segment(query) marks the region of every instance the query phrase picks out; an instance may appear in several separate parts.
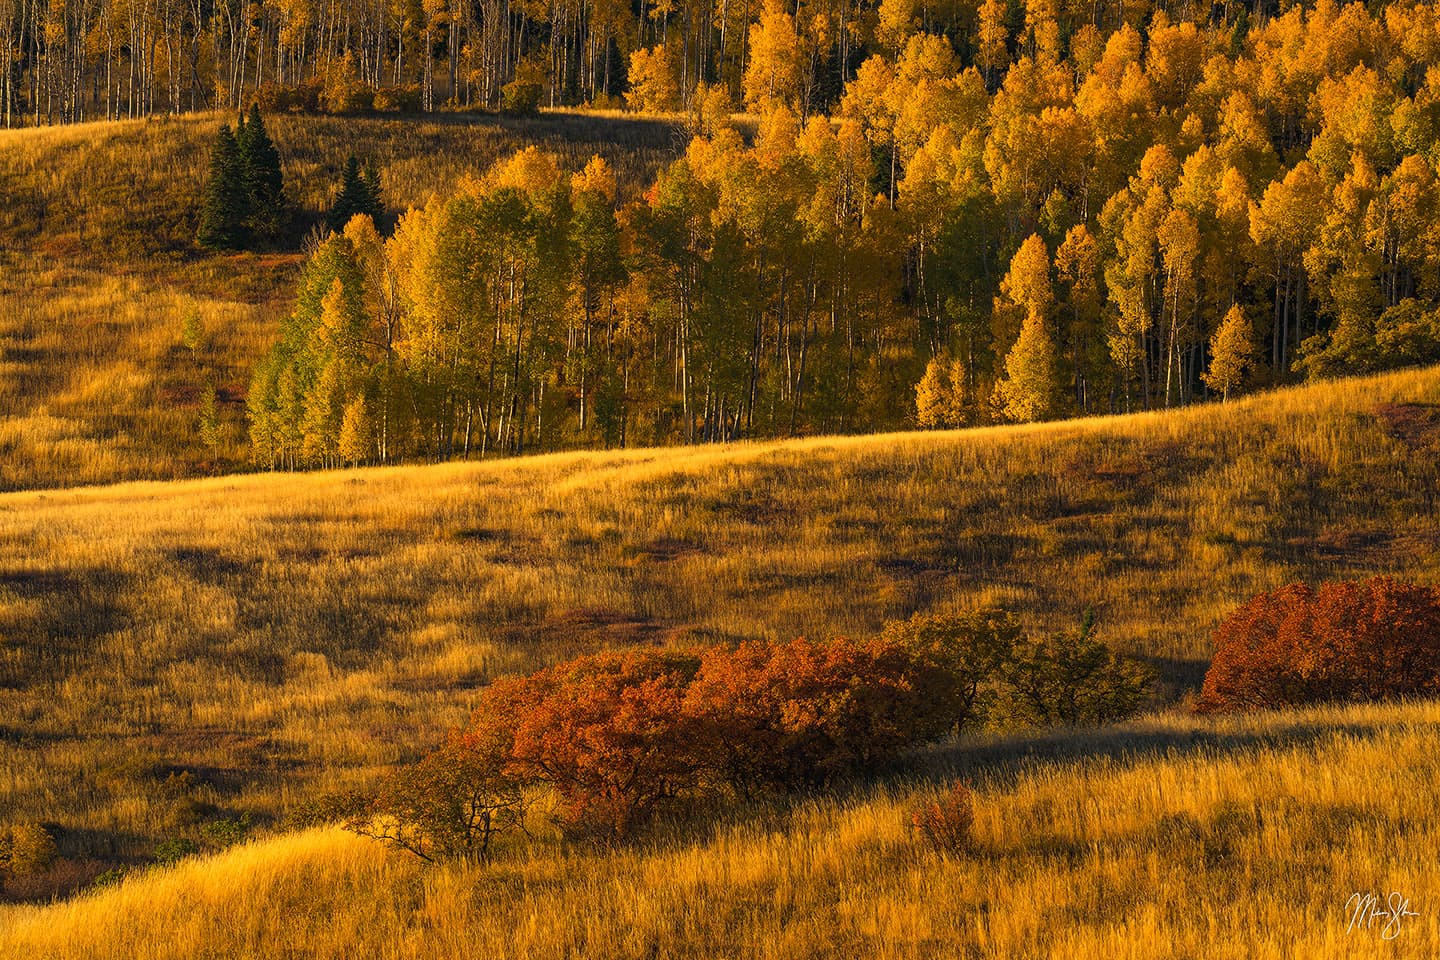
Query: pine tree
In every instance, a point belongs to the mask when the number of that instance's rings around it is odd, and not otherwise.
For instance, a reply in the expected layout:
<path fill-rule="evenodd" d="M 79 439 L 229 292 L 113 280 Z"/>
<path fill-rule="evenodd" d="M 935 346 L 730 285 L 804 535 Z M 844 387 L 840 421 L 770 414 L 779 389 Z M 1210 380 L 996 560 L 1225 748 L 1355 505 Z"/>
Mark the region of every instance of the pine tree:
<path fill-rule="evenodd" d="M 1051 419 L 1059 413 L 1059 384 L 1056 349 L 1040 315 L 1032 311 L 1027 315 L 1018 338 L 1005 361 L 1006 376 L 997 387 L 997 396 L 1007 419 L 1018 422 L 1031 422 Z"/>
<path fill-rule="evenodd" d="M 270 241 L 278 239 L 288 224 L 289 212 L 279 154 L 265 127 L 257 106 L 252 106 L 248 119 L 242 121 L 236 139 L 240 157 L 247 208 L 246 221 L 254 237 Z"/>
<path fill-rule="evenodd" d="M 384 205 L 379 171 L 373 162 L 367 161 L 362 172 L 362 180 L 366 189 L 371 207 L 369 212 L 372 221 L 377 221 L 384 211 Z"/>
<path fill-rule="evenodd" d="M 202 202 L 197 240 L 201 245 L 211 249 L 242 249 L 248 240 L 247 209 L 243 169 L 238 144 L 229 126 L 222 124 L 211 152 L 209 175 Z"/>
<path fill-rule="evenodd" d="M 330 225 L 337 233 L 342 231 L 353 217 L 363 214 L 376 221 L 383 211 L 380 205 L 378 175 L 371 171 L 362 172 L 359 160 L 352 154 L 347 160 L 343 170 L 340 189 L 329 216 Z"/>
<path fill-rule="evenodd" d="M 1209 369 L 1202 377 L 1209 388 L 1221 392 L 1223 400 L 1228 400 L 1229 393 L 1241 385 L 1247 370 L 1252 364 L 1256 350 L 1251 323 L 1238 304 L 1231 307 L 1213 336 L 1211 343 L 1212 358 Z"/>

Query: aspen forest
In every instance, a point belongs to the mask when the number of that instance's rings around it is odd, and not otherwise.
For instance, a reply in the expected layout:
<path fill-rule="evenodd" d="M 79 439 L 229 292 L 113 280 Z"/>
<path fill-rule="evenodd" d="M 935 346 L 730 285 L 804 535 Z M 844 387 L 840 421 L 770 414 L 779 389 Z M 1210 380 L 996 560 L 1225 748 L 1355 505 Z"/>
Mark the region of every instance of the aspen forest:
<path fill-rule="evenodd" d="M 315 253 L 280 345 L 258 372 L 250 399 L 257 460 L 263 464 L 341 463 L 489 453 L 1019 422 L 1178 407 L 1265 386 L 1440 360 L 1440 205 L 1435 7 L 1394 3 L 1375 16 L 1358 4 L 1227 11 L 1087 9 L 1083 18 L 1052 7 L 936 12 L 885 2 L 863 43 L 822 49 L 798 26 L 828 15 L 768 6 L 752 27 L 745 70 L 729 71 L 722 56 L 685 69 L 667 53 L 635 51 L 626 96 L 632 106 L 681 109 L 690 145 L 650 183 L 617 184 L 602 159 L 573 170 L 530 148 L 398 219 L 393 238 L 358 222 Z M 833 13 L 837 36 L 855 27 Z"/>
<path fill-rule="evenodd" d="M 1440 0 L 303 0 L 0 0 L 0 960 L 489 960 L 950 960 L 1334 960 L 1440 958 L 1440 120 Z"/>

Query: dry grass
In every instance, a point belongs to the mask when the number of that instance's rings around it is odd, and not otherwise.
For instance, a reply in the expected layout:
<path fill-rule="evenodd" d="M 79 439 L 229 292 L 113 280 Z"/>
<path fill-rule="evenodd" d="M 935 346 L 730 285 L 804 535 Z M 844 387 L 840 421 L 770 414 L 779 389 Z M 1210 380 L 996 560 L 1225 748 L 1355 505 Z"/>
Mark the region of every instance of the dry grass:
<path fill-rule="evenodd" d="M 298 475 L 266 475 L 0 495 L 0 804 L 10 818 L 54 822 L 66 855 L 120 861 L 146 858 L 159 838 L 196 832 L 196 820 L 249 812 L 266 821 L 320 791 L 358 783 L 425 748 L 466 715 L 474 688 L 490 678 L 612 643 L 699 643 L 743 637 L 865 632 L 915 611 L 1000 602 L 1040 628 L 1070 628 L 1090 606 L 1107 641 L 1155 661 L 1173 698 L 1199 683 L 1214 623 L 1243 598 L 1291 580 L 1393 573 L 1430 581 L 1440 576 L 1437 460 L 1413 438 L 1395 439 L 1375 405 L 1440 401 L 1440 369 L 1288 390 L 1223 407 L 1029 427 L 681 449 L 552 455 L 513 461 Z M 182 791 L 166 780 L 180 770 L 194 778 Z"/>
<path fill-rule="evenodd" d="M 381 171 L 388 203 L 396 212 L 451 190 L 457 180 L 532 142 L 558 154 L 576 170 L 595 152 L 607 157 L 627 191 L 649 183 L 657 167 L 682 148 L 673 125 L 650 120 L 551 113 L 530 121 L 452 114 L 422 120 L 274 116 L 270 128 L 286 159 L 287 190 L 300 211 L 289 247 L 276 253 L 216 256 L 193 246 L 198 203 L 213 134 L 225 116 L 212 114 L 163 120 L 114 122 L 0 132 L 0 490 L 198 476 L 246 467 L 243 400 L 253 362 L 268 348 L 293 293 L 304 232 L 327 210 L 344 161 L 351 151 L 372 158 Z M 209 451 L 196 435 L 200 398 L 207 383 L 216 387 L 227 430 L 219 449 Z M 210 343 L 193 354 L 181 342 L 182 323 L 192 311 L 201 317 Z"/>
<path fill-rule="evenodd" d="M 636 846 L 606 851 L 543 842 L 504 853 L 493 866 L 431 868 L 335 830 L 289 835 L 130 879 L 115 889 L 48 907 L 0 908 L 0 956 L 54 958 L 251 958 L 648 957 L 1107 958 L 1429 958 L 1440 952 L 1440 876 L 1433 868 L 1440 846 L 1432 799 L 1440 789 L 1440 707 L 1433 704 L 1330 709 L 1210 722 L 1175 714 L 1096 733 L 983 741 L 929 757 L 935 774 L 960 771 L 976 786 L 975 850 L 964 856 L 939 856 L 915 841 L 906 809 L 937 788 L 923 779 L 808 801 L 760 816 L 737 813 L 703 837 L 679 828 Z M 1389 943 L 1380 940 L 1382 925 L 1348 934 L 1347 900 L 1355 891 L 1401 892 L 1415 911 Z"/>

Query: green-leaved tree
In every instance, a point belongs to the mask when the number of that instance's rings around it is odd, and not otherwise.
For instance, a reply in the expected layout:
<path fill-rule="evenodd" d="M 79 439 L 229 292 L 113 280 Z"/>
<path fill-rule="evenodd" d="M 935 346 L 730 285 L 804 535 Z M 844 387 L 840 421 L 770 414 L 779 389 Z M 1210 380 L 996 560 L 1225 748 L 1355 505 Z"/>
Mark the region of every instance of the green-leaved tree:
<path fill-rule="evenodd" d="M 1056 348 L 1041 316 L 1032 310 L 1025 319 L 1019 336 L 1005 361 L 1005 376 L 996 389 L 1004 417 L 1015 422 L 1032 422 L 1052 419 L 1060 413 L 1060 386 Z"/>

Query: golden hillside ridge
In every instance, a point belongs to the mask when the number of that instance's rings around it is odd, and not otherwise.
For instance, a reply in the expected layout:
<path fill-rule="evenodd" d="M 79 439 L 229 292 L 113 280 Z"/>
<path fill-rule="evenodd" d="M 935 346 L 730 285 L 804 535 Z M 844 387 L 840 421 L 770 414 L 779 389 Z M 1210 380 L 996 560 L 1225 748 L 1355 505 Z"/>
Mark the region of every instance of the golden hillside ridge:
<path fill-rule="evenodd" d="M 113 838 L 112 857 L 148 858 L 156 841 L 186 830 L 181 801 L 271 820 L 321 792 L 365 785 L 394 764 L 414 759 L 465 718 L 484 682 L 601 647 L 638 643 L 692 645 L 759 637 L 861 635 L 912 613 L 999 603 L 1037 630 L 1070 630 L 1092 608 L 1101 639 L 1158 667 L 1162 698 L 1181 698 L 1199 686 L 1214 625 L 1244 599 L 1287 582 L 1391 574 L 1432 583 L 1440 577 L 1437 462 L 1429 406 L 1440 400 L 1440 370 L 1425 369 L 1302 387 L 1176 412 L 980 430 L 547 456 L 481 463 L 141 483 L 0 495 L 0 717 L 1 804 L 13 817 Z M 165 792 L 171 771 L 212 771 L 181 800 Z"/>
<path fill-rule="evenodd" d="M 1434 956 L 1440 948 L 1435 862 L 1440 840 L 1430 801 L 1440 787 L 1440 762 L 1431 746 L 1440 730 L 1440 707 L 1428 703 L 1310 710 L 1214 720 L 1171 714 L 1092 732 L 984 739 L 929 755 L 931 775 L 957 769 L 976 786 L 975 851 L 944 857 L 915 842 L 907 809 L 937 789 L 925 778 L 807 801 L 762 817 L 736 811 L 706 836 L 664 831 L 644 844 L 608 849 L 543 842 L 503 853 L 490 865 L 430 867 L 334 828 L 285 835 L 133 876 L 118 886 L 50 907 L 0 908 L 0 956 L 90 960 L 192 958 L 449 958 L 458 956 L 823 958 L 827 957 L 1160 958 L 1191 956 L 1261 960 Z M 1401 894 L 1414 916 L 1353 923 L 1355 893 Z"/>

